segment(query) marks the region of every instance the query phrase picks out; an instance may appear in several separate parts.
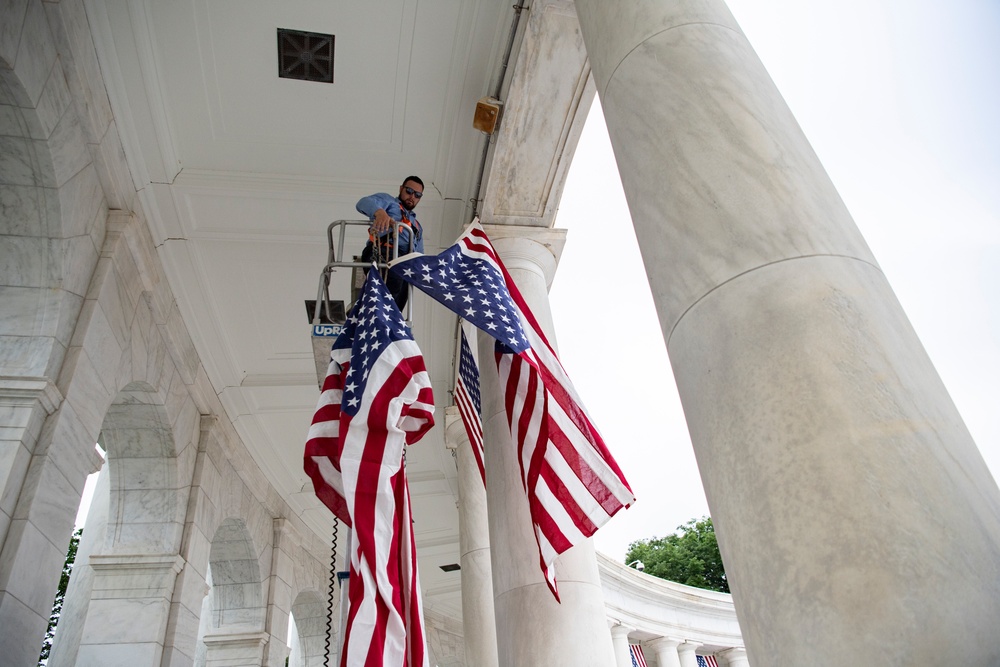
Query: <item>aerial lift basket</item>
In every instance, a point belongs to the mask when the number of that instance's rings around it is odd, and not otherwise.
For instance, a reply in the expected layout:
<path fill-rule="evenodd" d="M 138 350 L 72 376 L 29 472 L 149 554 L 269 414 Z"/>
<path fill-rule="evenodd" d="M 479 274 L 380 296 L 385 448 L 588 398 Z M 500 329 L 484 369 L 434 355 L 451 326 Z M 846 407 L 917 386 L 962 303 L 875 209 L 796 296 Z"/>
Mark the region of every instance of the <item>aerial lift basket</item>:
<path fill-rule="evenodd" d="M 310 321 L 312 345 L 318 382 L 321 388 L 330 362 L 330 349 L 334 341 L 344 328 L 347 314 L 357 297 L 371 263 L 363 262 L 358 255 L 345 262 L 345 246 L 347 242 L 357 243 L 358 248 L 365 243 L 358 238 L 367 239 L 368 220 L 338 220 L 330 223 L 327 230 L 328 248 L 327 262 L 321 272 L 315 301 L 306 300 L 305 304 Z M 392 258 L 376 264 L 385 277 L 389 261 L 394 258 L 398 240 L 399 228 L 395 225 L 393 229 Z M 408 323 L 411 319 L 411 303 L 408 299 L 403 317 Z M 339 284 L 333 282 L 334 274 L 338 274 Z M 348 239 L 348 230 L 356 232 Z M 334 291 L 334 298 L 331 298 L 331 284 Z M 335 228 L 337 240 L 333 241 Z"/>

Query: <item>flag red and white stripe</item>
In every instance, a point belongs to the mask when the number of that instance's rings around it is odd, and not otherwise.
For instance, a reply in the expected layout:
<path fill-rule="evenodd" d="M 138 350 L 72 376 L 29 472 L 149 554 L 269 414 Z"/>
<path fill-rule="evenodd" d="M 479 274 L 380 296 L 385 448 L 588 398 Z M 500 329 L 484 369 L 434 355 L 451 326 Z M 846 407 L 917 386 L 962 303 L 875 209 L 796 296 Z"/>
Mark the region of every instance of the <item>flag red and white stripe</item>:
<path fill-rule="evenodd" d="M 632 667 L 647 667 L 647 666 L 641 645 L 631 644 L 629 646 Z"/>
<path fill-rule="evenodd" d="M 468 322 L 463 322 L 460 329 L 460 338 L 459 361 L 457 368 L 454 398 L 471 446 L 484 487 L 486 486 L 486 477 L 484 457 L 483 428 L 481 413 L 481 398 L 480 394 L 478 364 L 475 353 L 468 341 L 469 336 L 475 336 L 475 328 L 471 329 L 467 335 Z"/>
<path fill-rule="evenodd" d="M 558 555 L 591 535 L 621 509 L 634 502 L 634 496 L 628 484 L 582 404 L 565 370 L 478 221 L 473 222 L 453 246 L 436 256 L 410 254 L 396 260 L 391 270 L 498 340 L 496 358 L 511 435 L 516 450 L 540 556 L 541 567 L 552 592 L 559 599 L 552 564 Z"/>
<path fill-rule="evenodd" d="M 360 298 L 343 333 L 333 345 L 330 364 L 306 444 L 304 466 L 321 501 L 353 530 L 348 617 L 341 663 L 342 667 L 424 667 L 428 666 L 409 494 L 402 462 L 404 445 L 416 442 L 433 424 L 433 399 L 430 381 L 421 354 L 393 301 L 376 271 L 370 271 Z"/>

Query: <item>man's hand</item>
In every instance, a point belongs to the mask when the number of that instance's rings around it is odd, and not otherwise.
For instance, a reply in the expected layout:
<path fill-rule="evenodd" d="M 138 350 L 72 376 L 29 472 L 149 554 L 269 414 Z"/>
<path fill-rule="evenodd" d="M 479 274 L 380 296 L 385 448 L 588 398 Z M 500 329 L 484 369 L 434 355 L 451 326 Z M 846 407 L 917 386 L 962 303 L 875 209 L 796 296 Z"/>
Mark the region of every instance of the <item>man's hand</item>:
<path fill-rule="evenodd" d="M 375 213 L 371 227 L 374 232 L 379 235 L 387 231 L 392 227 L 393 221 L 384 209 L 378 209 Z"/>

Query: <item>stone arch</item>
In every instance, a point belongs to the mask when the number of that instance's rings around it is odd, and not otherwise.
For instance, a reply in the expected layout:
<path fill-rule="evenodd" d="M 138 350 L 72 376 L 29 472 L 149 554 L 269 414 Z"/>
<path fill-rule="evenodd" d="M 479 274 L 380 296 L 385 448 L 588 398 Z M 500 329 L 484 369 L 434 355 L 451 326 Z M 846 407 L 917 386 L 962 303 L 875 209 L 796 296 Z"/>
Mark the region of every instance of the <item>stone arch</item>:
<path fill-rule="evenodd" d="M 109 408 L 102 424 L 100 442 L 106 448 L 110 480 L 108 525 L 105 547 L 107 553 L 151 553 L 174 554 L 179 550 L 184 518 L 185 487 L 178 480 L 175 438 L 164 406 L 157 392 L 145 382 L 133 382 L 120 391 Z"/>
<path fill-rule="evenodd" d="M 219 526 L 212 540 L 210 552 L 211 592 L 211 623 L 213 628 L 243 628 L 254 631 L 263 629 L 266 611 L 261 570 L 256 548 L 244 521 L 238 518 L 226 518 Z"/>
<path fill-rule="evenodd" d="M 20 37 L 12 42 L 0 42 L 0 237 L 0 311 L 6 315 L 0 323 L 0 376 L 55 378 L 63 361 L 103 239 L 106 204 L 97 173 L 92 166 L 82 125 L 71 103 L 71 98 L 42 1 L 31 0 L 23 5 L 4 14 L 5 34 Z"/>
<path fill-rule="evenodd" d="M 289 645 L 295 645 L 296 649 L 290 656 L 289 667 L 323 667 L 326 648 L 327 622 L 327 602 L 323 595 L 313 590 L 307 590 L 299 593 L 290 609 L 296 631 L 296 638 L 289 637 Z M 339 619 L 333 619 L 334 624 L 332 634 L 336 635 L 336 629 Z M 336 647 L 331 645 L 331 656 L 335 655 Z M 335 641 L 331 636 L 331 642 Z"/>

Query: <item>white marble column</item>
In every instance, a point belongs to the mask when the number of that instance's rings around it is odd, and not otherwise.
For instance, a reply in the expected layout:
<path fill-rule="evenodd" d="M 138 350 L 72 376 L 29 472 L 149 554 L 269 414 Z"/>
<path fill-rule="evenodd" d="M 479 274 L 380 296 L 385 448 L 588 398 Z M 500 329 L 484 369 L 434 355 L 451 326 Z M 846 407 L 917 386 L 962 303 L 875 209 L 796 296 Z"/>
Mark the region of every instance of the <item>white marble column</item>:
<path fill-rule="evenodd" d="M 14 506 L 32 454 L 46 418 L 55 412 L 63 399 L 59 390 L 50 379 L 42 377 L 0 377 L 0 546 L 4 543 L 14 512 Z"/>
<path fill-rule="evenodd" d="M 90 507 L 78 547 L 76 557 L 61 613 L 53 640 L 47 667 L 70 667 L 75 664 L 82 638 L 95 578 L 95 571 L 90 566 L 90 559 L 93 554 L 100 552 L 105 542 L 108 527 L 110 486 L 109 468 L 105 466 L 101 471 L 94 488 Z"/>
<path fill-rule="evenodd" d="M 263 661 L 263 653 L 269 637 L 268 632 L 241 631 L 237 629 L 227 632 L 223 628 L 218 631 L 204 636 L 204 642 L 207 648 L 206 657 L 206 667 L 230 667 L 238 665 L 261 665 Z"/>
<path fill-rule="evenodd" d="M 7 417 L 14 417 L 16 424 L 28 409 L 32 415 L 25 427 L 12 429 L 12 436 L 26 438 L 14 446 L 13 459 L 0 460 L 0 506 L 14 508 L 10 516 L 0 511 L 0 529 L 6 530 L 0 550 L 0 656 L 11 664 L 26 664 L 37 659 L 73 528 L 73 523 L 87 475 L 100 469 L 102 460 L 93 447 L 97 434 L 88 437 L 86 428 L 66 400 L 43 422 L 41 431 L 36 437 L 33 432 L 38 419 L 52 404 L 51 384 L 47 383 L 30 397 L 21 397 L 38 404 L 32 408 L 22 405 L 8 414 L 3 405 L 18 401 L 9 392 L 10 382 L 0 382 L 6 391 L 0 391 L 0 423 Z M 27 457 L 25 446 L 30 444 L 33 451 Z M 90 438 L 89 447 L 80 443 Z"/>
<path fill-rule="evenodd" d="M 177 575 L 183 567 L 183 558 L 178 555 L 107 554 L 90 556 L 90 565 L 94 570 L 92 598 L 88 609 L 76 665 L 83 666 L 122 664 L 127 656 L 129 664 L 159 665 L 162 656 L 170 604 Z"/>
<path fill-rule="evenodd" d="M 488 487 L 487 491 L 498 648 L 500 665 L 507 667 L 534 664 L 564 664 L 579 667 L 609 667 L 615 663 L 592 539 L 584 541 L 563 554 L 555 563 L 562 604 L 556 602 L 543 579 L 526 499 L 507 422 L 495 364 L 483 362 L 481 368 Z M 556 267 L 556 259 L 549 247 L 562 245 L 562 231 L 490 226 L 486 229 L 516 283 L 550 341 L 554 341 L 547 291 Z M 480 359 L 493 360 L 493 342 L 482 336 L 479 343 Z"/>
<path fill-rule="evenodd" d="M 272 521 L 273 535 L 270 579 L 265 620 L 265 630 L 269 636 L 264 651 L 262 664 L 266 667 L 283 667 L 288 656 L 289 639 L 287 635 L 292 602 L 290 583 L 293 579 L 295 565 L 291 555 L 297 546 L 293 529 L 285 518 L 277 518 Z"/>
<path fill-rule="evenodd" d="M 874 655 L 893 664 L 1000 663 L 1000 577 L 981 577 L 1000 563 L 1000 492 L 884 276 L 819 161 L 744 35 L 721 0 L 640 0 L 628 3 L 576 0 L 577 11 L 715 525 L 750 659 L 763 664 L 862 665 Z"/>
<path fill-rule="evenodd" d="M 717 653 L 716 656 L 721 657 L 726 660 L 726 667 L 749 667 L 749 662 L 747 658 L 747 654 L 745 649 L 741 647 L 734 647 Z"/>
<path fill-rule="evenodd" d="M 478 467 L 464 426 L 456 406 L 449 406 L 445 412 L 445 434 L 446 446 L 455 452 L 458 471 L 460 554 L 462 594 L 463 630 L 466 664 L 487 667 L 498 667 L 495 613 L 493 603 L 493 591 L 486 490 L 483 486 Z"/>
<path fill-rule="evenodd" d="M 37 658 L 65 554 L 65 547 L 55 547 L 72 526 L 72 518 L 68 517 L 74 502 L 72 485 L 52 474 L 59 472 L 44 456 L 36 460 L 32 480 L 28 472 L 45 423 L 63 402 L 63 396 L 55 384 L 46 377 L 21 377 L 0 375 L 0 653 L 13 663 L 26 663 Z M 38 487 L 38 472 L 44 468 L 49 480 L 58 478 L 61 483 L 36 506 L 32 501 Z M 5 300 L 0 300 L 0 320 L 15 318 L 16 313 L 7 313 L 14 307 Z M 17 352 L 17 348 L 10 349 L 10 338 L 0 335 L 0 345 L 6 355 Z M 46 525 L 40 525 L 28 513 L 38 515 L 38 507 L 45 507 L 42 516 Z M 8 260 L 6 253 L 0 253 L 0 260 Z M 61 524 L 53 531 L 54 518 Z M 22 337 L 26 345 L 29 337 Z"/>
<path fill-rule="evenodd" d="M 632 662 L 630 652 L 628 635 L 634 629 L 617 623 L 610 626 L 613 648 L 617 667 L 632 667 Z"/>
<path fill-rule="evenodd" d="M 679 661 L 681 667 L 697 667 L 696 651 L 702 644 L 697 642 L 685 641 L 679 645 L 677 649 Z"/>
<path fill-rule="evenodd" d="M 680 641 L 664 637 L 660 637 L 646 643 L 646 646 L 652 649 L 656 660 L 657 667 L 680 667 L 681 664 L 678 652 L 678 647 L 681 643 Z"/>

